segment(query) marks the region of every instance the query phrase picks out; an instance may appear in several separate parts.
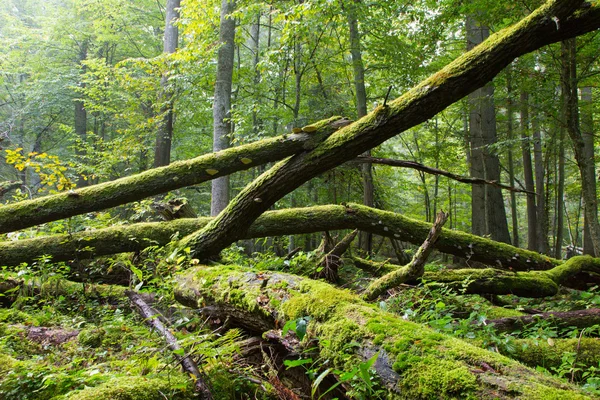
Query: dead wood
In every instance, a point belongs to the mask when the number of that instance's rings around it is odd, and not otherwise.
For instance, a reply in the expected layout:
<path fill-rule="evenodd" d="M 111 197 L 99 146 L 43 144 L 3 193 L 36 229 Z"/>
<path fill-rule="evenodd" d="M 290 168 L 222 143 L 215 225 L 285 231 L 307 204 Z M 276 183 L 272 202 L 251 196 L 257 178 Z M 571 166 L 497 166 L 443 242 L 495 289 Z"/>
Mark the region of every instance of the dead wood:
<path fill-rule="evenodd" d="M 126 294 L 129 298 L 140 314 L 144 318 L 145 322 L 162 336 L 163 336 L 168 346 L 173 352 L 174 357 L 175 357 L 187 373 L 194 377 L 195 390 L 198 392 L 200 399 L 207 400 L 213 399 L 211 392 L 191 355 L 186 354 L 179 344 L 177 339 L 170 331 L 161 320 L 161 315 L 147 304 L 138 293 L 131 291 L 127 291 Z"/>

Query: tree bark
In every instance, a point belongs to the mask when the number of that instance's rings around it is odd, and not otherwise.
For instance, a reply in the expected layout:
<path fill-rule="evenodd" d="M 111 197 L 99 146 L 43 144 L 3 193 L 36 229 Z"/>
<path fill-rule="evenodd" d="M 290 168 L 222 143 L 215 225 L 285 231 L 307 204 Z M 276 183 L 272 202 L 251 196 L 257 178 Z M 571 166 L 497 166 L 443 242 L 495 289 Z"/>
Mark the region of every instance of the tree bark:
<path fill-rule="evenodd" d="M 525 367 L 509 358 L 478 348 L 460 340 L 436 332 L 426 327 L 404 320 L 362 301 L 358 296 L 325 283 L 282 273 L 264 272 L 258 273 L 247 270 L 232 269 L 230 265 L 212 268 L 194 268 L 179 276 L 175 294 L 177 300 L 187 306 L 197 308 L 207 305 L 231 312 L 233 321 L 240 326 L 256 332 L 283 326 L 285 322 L 311 316 L 307 341 L 314 343 L 321 359 L 329 359 L 333 367 L 347 372 L 376 355 L 376 360 L 373 365 L 378 381 L 389 394 L 385 397 L 418 398 L 505 398 L 538 399 L 541 391 L 548 397 L 565 398 L 576 394 L 587 398 L 574 387 Z M 358 351 L 346 351 L 349 342 L 357 342 L 360 346 Z"/>
<path fill-rule="evenodd" d="M 500 169 L 498 157 L 490 147 L 497 142 L 496 119 L 494 100 L 494 87 L 491 82 L 469 95 L 470 113 L 469 126 L 471 141 L 472 176 L 482 178 L 493 181 L 500 182 Z M 477 234 L 490 234 L 493 240 L 510 243 L 510 238 L 502 193 L 498 188 L 491 186 L 486 186 L 479 188 L 472 188 L 472 213 L 474 217 L 474 228 L 479 231 L 483 228 L 483 232 Z M 489 37 L 489 28 L 482 25 L 471 16 L 467 16 L 467 50 L 470 50 L 481 43 Z"/>
<path fill-rule="evenodd" d="M 535 110 L 532 120 L 532 131 L 534 155 L 535 177 L 536 203 L 536 219 L 537 225 L 536 229 L 537 235 L 537 251 L 543 254 L 549 254 L 548 231 L 548 222 L 546 204 L 545 179 L 545 166 L 542 145 L 542 140 L 539 121 L 540 115 Z"/>
<path fill-rule="evenodd" d="M 600 21 L 588 21 L 587 16 L 598 17 L 600 7 L 591 6 L 571 16 L 581 5 L 581 1 L 550 1 L 512 27 L 496 34 L 472 50 L 466 53 L 391 103 L 379 107 L 358 121 L 340 130 L 309 152 L 299 154 L 278 164 L 251 183 L 206 227 L 181 241 L 181 246 L 190 247 L 196 258 L 207 258 L 213 256 L 233 242 L 243 237 L 247 228 L 252 222 L 284 196 L 314 177 L 337 166 L 382 143 L 388 139 L 426 120 L 475 89 L 484 85 L 496 75 L 516 57 L 567 36 L 572 36 L 597 27 Z M 564 22 L 557 31 L 556 17 Z"/>
<path fill-rule="evenodd" d="M 527 196 L 528 250 L 538 251 L 537 214 L 535 188 L 533 174 L 533 168 L 531 156 L 531 150 L 529 132 L 530 125 L 529 116 L 529 96 L 527 92 L 521 90 L 520 100 L 521 104 L 520 119 L 521 141 L 524 180 L 526 189 L 529 193 Z"/>
<path fill-rule="evenodd" d="M 594 127 L 592 93 L 592 87 L 583 87 L 581 90 L 581 98 L 582 102 L 581 113 L 581 130 L 582 136 L 584 157 L 586 161 L 586 167 L 587 171 L 586 176 L 591 177 L 594 183 L 591 188 L 587 189 L 593 192 L 590 196 L 595 197 L 597 190 L 596 183 L 595 157 L 594 144 L 595 140 L 594 131 Z M 595 256 L 594 244 L 590 228 L 591 225 L 587 216 L 584 220 L 584 244 L 583 248 L 584 254 Z"/>
<path fill-rule="evenodd" d="M 161 77 L 161 92 L 159 99 L 161 104 L 160 111 L 160 121 L 157 129 L 155 149 L 154 167 L 164 166 L 170 164 L 171 154 L 171 148 L 174 125 L 173 104 L 174 91 L 168 81 L 168 72 Z M 163 40 L 163 54 L 167 55 L 175 52 L 178 46 L 178 27 L 174 23 L 179 17 L 180 0 L 167 0 L 166 7 L 166 15 L 165 28 Z"/>
<path fill-rule="evenodd" d="M 213 153 L 226 149 L 230 146 L 231 122 L 231 101 L 235 46 L 235 30 L 236 20 L 229 15 L 235 10 L 235 0 L 222 0 L 221 6 L 219 42 L 220 46 L 218 51 L 217 70 L 213 108 Z M 216 216 L 224 209 L 229 202 L 229 176 L 224 176 L 213 180 L 211 195 L 211 215 Z"/>
<path fill-rule="evenodd" d="M 64 261 L 74 259 L 82 259 L 111 254 L 140 251 L 149 246 L 164 245 L 171 242 L 173 235 L 184 236 L 199 230 L 211 223 L 214 218 L 199 218 L 197 219 L 180 219 L 168 222 L 142 223 L 74 233 L 69 235 L 60 235 L 15 241 L 0 242 L 0 265 L 17 266 L 22 262 L 31 262 L 44 255 L 52 257 L 52 261 Z M 266 212 L 252 224 L 242 238 L 252 238 L 294 234 L 303 234 L 345 229 L 358 229 L 382 236 L 419 245 L 427 238 L 432 226 L 428 223 L 411 219 L 395 213 L 370 208 L 357 204 L 349 204 L 345 206 L 331 205 L 273 211 Z M 553 259 L 536 253 L 459 231 L 443 229 L 436 245 L 437 250 L 476 262 L 480 262 L 498 268 L 511 269 L 515 271 L 546 270 L 561 264 L 560 260 Z"/>
<path fill-rule="evenodd" d="M 507 139 L 512 144 L 514 133 L 514 109 L 512 85 L 512 71 L 510 67 L 508 67 L 507 76 L 507 103 L 506 107 L 507 115 Z M 516 247 L 520 247 L 519 234 L 519 230 L 517 209 L 516 194 L 513 190 L 510 195 L 512 230 L 512 244 Z M 514 161 L 513 154 L 513 148 L 511 144 L 508 148 L 508 162 L 509 184 L 510 187 L 515 187 Z"/>

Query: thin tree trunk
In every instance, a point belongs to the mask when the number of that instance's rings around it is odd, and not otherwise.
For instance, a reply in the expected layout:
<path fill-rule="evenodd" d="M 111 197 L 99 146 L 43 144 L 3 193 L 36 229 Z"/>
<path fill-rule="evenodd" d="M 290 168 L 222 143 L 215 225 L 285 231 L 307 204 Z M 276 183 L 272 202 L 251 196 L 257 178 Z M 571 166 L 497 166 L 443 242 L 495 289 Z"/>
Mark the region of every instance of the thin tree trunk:
<path fill-rule="evenodd" d="M 82 144 L 87 143 L 87 113 L 83 99 L 76 99 L 74 102 L 74 122 L 75 132 Z M 86 71 L 86 66 L 82 63 L 87 59 L 89 43 L 88 39 L 85 39 L 80 45 L 78 57 L 78 61 L 81 67 L 82 71 L 81 70 L 82 76 Z M 88 181 L 82 176 L 87 173 L 84 170 L 78 180 L 77 186 L 82 187 L 88 185 Z M 83 156 L 84 154 L 79 146 L 76 151 L 78 156 Z M 78 85 L 82 88 L 85 88 L 85 84 L 81 81 Z M 78 96 L 83 97 L 82 92 Z"/>
<path fill-rule="evenodd" d="M 513 144 L 512 144 L 514 133 L 514 107 L 512 85 L 512 76 L 510 66 L 507 75 L 507 138 L 509 142 L 508 153 L 508 162 L 509 184 L 513 188 L 515 184 L 513 149 Z M 512 229 L 512 243 L 515 247 L 519 247 L 519 232 L 517 208 L 516 193 L 512 192 L 510 194 Z"/>
<path fill-rule="evenodd" d="M 217 70 L 213 108 L 213 151 L 216 152 L 230 147 L 231 121 L 231 102 L 235 47 L 235 30 L 236 20 L 229 15 L 235 10 L 235 0 L 222 0 L 221 6 L 219 42 L 220 46 L 218 51 Z M 229 176 L 223 176 L 212 181 L 211 202 L 211 215 L 214 216 L 220 213 L 229 203 Z"/>
<path fill-rule="evenodd" d="M 357 8 L 359 4 L 359 0 L 351 0 L 347 6 L 347 16 L 349 29 L 350 47 L 354 77 L 354 83 L 356 106 L 357 115 L 359 119 L 363 117 L 367 114 L 367 99 L 365 81 L 364 65 L 362 60 L 361 41 L 361 36 L 358 25 L 357 16 Z M 370 207 L 374 207 L 374 185 L 371 164 L 362 164 L 361 170 L 363 185 L 363 204 Z M 361 232 L 359 238 L 359 244 L 361 249 L 367 253 L 371 253 L 373 238 L 371 234 L 365 232 Z M 370 150 L 362 154 L 365 156 L 371 156 Z"/>
<path fill-rule="evenodd" d="M 528 233 L 528 249 L 538 251 L 537 215 L 535 190 L 533 174 L 533 167 L 531 157 L 529 130 L 529 96 L 527 92 L 522 91 L 520 96 L 521 108 L 520 116 L 521 142 L 523 165 L 523 171 L 526 190 L 530 192 L 527 196 L 527 211 Z"/>
<path fill-rule="evenodd" d="M 594 125 L 593 112 L 592 91 L 592 87 L 583 87 L 581 90 L 581 97 L 582 103 L 581 110 L 581 130 L 584 147 L 584 156 L 586 160 L 587 176 L 592 177 L 594 183 L 596 180 L 595 162 L 594 141 Z M 583 254 L 595 255 L 592 237 L 590 230 L 590 224 L 586 217 L 584 220 L 584 229 Z M 596 192 L 596 184 L 589 190 Z"/>
<path fill-rule="evenodd" d="M 539 121 L 540 115 L 536 112 L 532 119 L 532 129 L 534 152 L 535 178 L 536 202 L 536 218 L 537 226 L 536 230 L 538 235 L 537 249 L 541 254 L 549 254 L 548 231 L 548 222 L 546 210 L 545 175 L 545 166 L 542 145 L 542 140 Z"/>
<path fill-rule="evenodd" d="M 157 129 L 155 149 L 154 167 L 164 166 L 170 164 L 171 154 L 171 149 L 174 125 L 173 104 L 174 91 L 168 81 L 168 71 L 161 77 L 161 93 L 159 100 L 161 104 L 160 113 L 160 121 Z M 180 0 L 167 0 L 166 9 L 166 18 L 163 45 L 163 54 L 171 54 L 175 52 L 178 46 L 178 28 L 175 22 L 179 17 Z"/>

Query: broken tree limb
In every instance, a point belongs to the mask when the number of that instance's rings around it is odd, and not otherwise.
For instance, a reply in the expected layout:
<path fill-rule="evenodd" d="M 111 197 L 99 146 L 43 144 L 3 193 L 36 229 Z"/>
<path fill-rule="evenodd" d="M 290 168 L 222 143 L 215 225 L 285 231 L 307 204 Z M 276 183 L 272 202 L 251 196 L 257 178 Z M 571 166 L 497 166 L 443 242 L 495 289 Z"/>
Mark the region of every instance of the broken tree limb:
<path fill-rule="evenodd" d="M 510 332 L 523 329 L 526 325 L 530 325 L 542 320 L 548 322 L 553 326 L 559 328 L 569 328 L 567 327 L 584 328 L 594 325 L 600 325 L 600 309 L 594 308 L 595 309 L 578 310 L 562 312 L 549 312 L 530 315 L 526 315 L 517 317 L 508 317 L 497 319 L 488 320 L 486 324 L 494 324 L 494 330 L 498 332 Z"/>
<path fill-rule="evenodd" d="M 318 269 L 315 275 L 316 278 L 323 278 L 330 282 L 334 283 L 338 281 L 338 272 L 339 268 L 342 264 L 342 256 L 348 249 L 358 233 L 356 229 L 347 235 L 338 243 L 334 246 L 332 250 L 325 254 L 319 264 Z"/>
<path fill-rule="evenodd" d="M 309 180 L 339 165 L 352 159 L 398 134 L 425 121 L 491 80 L 517 57 L 548 44 L 600 28 L 600 5 L 596 4 L 585 8 L 582 0 L 550 0 L 518 23 L 491 36 L 475 48 L 459 57 L 403 95 L 385 106 L 378 107 L 368 115 L 334 133 L 310 151 L 297 154 L 289 159 L 278 163 L 244 188 L 215 219 L 204 228 L 182 240 L 181 245 L 190 248 L 196 258 L 208 258 L 217 254 L 224 248 L 244 236 L 252 223 L 280 199 Z M 561 21 L 560 28 L 556 21 Z"/>
<path fill-rule="evenodd" d="M 126 294 L 134 305 L 146 323 L 163 337 L 167 343 L 168 347 L 172 350 L 174 356 L 181 365 L 184 370 L 193 377 L 196 392 L 199 394 L 199 398 L 203 400 L 211 400 L 213 398 L 207 385 L 195 362 L 193 360 L 190 355 L 182 354 L 183 349 L 179 344 L 177 339 L 163 323 L 160 317 L 162 317 L 159 313 L 151 308 L 143 299 L 139 294 L 133 291 L 127 291 Z"/>
<path fill-rule="evenodd" d="M 424 326 L 408 321 L 363 301 L 356 295 L 323 282 L 281 273 L 253 271 L 234 266 L 221 266 L 212 268 L 202 267 L 193 268 L 178 276 L 175 294 L 177 300 L 186 306 L 198 308 L 208 305 L 236 309 L 239 326 L 257 326 L 256 321 L 261 321 L 261 326 L 281 327 L 288 321 L 311 317 L 305 341 L 316 347 L 321 359 L 327 360 L 332 367 L 348 373 L 358 365 L 377 355 L 373 368 L 379 381 L 388 394 L 385 398 L 410 399 L 433 398 L 466 398 L 539 399 L 541 394 L 548 398 L 564 399 L 589 398 L 576 388 L 557 379 L 537 372 L 504 356 L 478 348 L 463 341 L 434 331 Z M 359 346 L 347 346 L 356 342 Z M 482 365 L 490 366 L 482 371 Z"/>
<path fill-rule="evenodd" d="M 5 233 L 72 216 L 109 208 L 173 190 L 197 184 L 270 162 L 280 160 L 313 147 L 349 120 L 339 117 L 334 117 L 320 122 L 318 130 L 310 133 L 289 134 L 200 156 L 190 160 L 175 162 L 167 166 L 153 169 L 131 176 L 71 191 L 6 205 L 0 206 L 0 233 Z"/>
<path fill-rule="evenodd" d="M 380 278 L 372 282 L 367 288 L 363 294 L 364 300 L 373 300 L 388 290 L 406 282 L 415 280 L 423 275 L 426 261 L 433 250 L 435 242 L 437 241 L 441 233 L 442 228 L 448 218 L 448 215 L 442 211 L 436 216 L 436 219 L 427 237 L 423 243 L 418 249 L 410 263 L 400 268 L 386 274 Z"/>
<path fill-rule="evenodd" d="M 181 237 L 199 230 L 206 226 L 213 219 L 204 217 L 196 219 L 180 219 L 168 222 L 142 223 L 74 233 L 70 235 L 59 235 L 15 241 L 0 242 L 0 266 L 16 266 L 23 262 L 32 262 L 43 256 L 49 256 L 54 261 L 64 261 L 127 252 L 135 252 L 154 245 L 166 245 L 177 236 Z M 376 209 L 357 204 L 329 205 L 273 211 L 268 211 L 253 223 L 243 238 L 254 238 L 295 234 L 302 234 L 344 229 L 357 229 L 379 235 L 420 245 L 426 238 L 433 225 L 391 212 Z M 518 270 L 543 270 L 550 269 L 563 262 L 534 252 L 459 231 L 443 229 L 435 247 L 438 251 L 500 268 Z"/>
<path fill-rule="evenodd" d="M 500 182 L 487 180 L 481 178 L 461 176 L 450 172 L 427 166 L 418 162 L 402 160 L 397 160 L 382 158 L 359 156 L 352 162 L 367 163 L 397 167 L 408 168 L 424 172 L 428 174 L 444 176 L 450 179 L 463 183 L 479 185 L 488 185 L 518 193 L 530 193 L 528 191 L 507 185 L 501 184 Z"/>

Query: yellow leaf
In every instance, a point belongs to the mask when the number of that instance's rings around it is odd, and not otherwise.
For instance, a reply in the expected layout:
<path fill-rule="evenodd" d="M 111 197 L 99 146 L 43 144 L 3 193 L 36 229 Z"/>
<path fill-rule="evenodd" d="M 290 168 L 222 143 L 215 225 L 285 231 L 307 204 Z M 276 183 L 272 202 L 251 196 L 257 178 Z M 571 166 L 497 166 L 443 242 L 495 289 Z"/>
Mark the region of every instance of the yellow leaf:
<path fill-rule="evenodd" d="M 219 171 L 215 169 L 207 169 L 206 171 L 209 175 L 213 176 L 211 175 L 216 175 Z"/>

